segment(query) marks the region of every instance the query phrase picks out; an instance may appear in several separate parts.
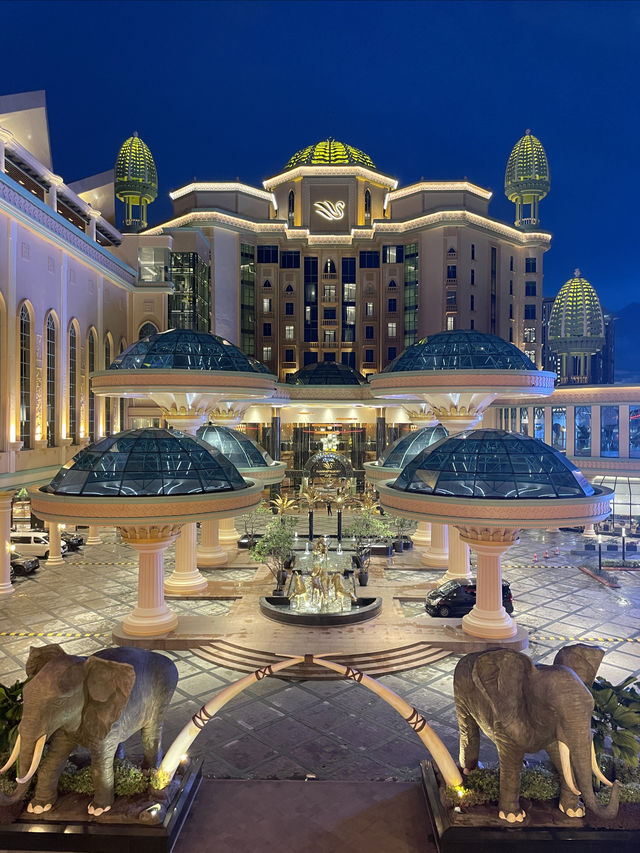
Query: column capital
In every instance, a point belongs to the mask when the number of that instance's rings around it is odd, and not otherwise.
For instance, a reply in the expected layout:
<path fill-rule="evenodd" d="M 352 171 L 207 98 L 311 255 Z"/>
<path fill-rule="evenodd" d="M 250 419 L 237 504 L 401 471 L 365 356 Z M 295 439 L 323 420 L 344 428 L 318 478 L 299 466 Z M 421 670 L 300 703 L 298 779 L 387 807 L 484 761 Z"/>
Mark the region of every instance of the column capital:
<path fill-rule="evenodd" d="M 96 220 L 100 218 L 102 214 L 100 210 L 95 209 L 89 204 L 85 212 L 92 219 Z"/>
<path fill-rule="evenodd" d="M 500 553 L 519 541 L 520 528 L 502 527 L 491 527 L 469 526 L 456 524 L 457 529 L 459 530 L 462 541 L 470 545 L 476 550 L 482 549 L 488 552 L 495 550 L 496 553 Z"/>
<path fill-rule="evenodd" d="M 155 550 L 158 548 L 166 548 L 172 543 L 179 534 L 182 524 L 173 524 L 170 523 L 162 525 L 133 525 L 117 526 L 124 541 L 139 551 L 148 550 Z"/>

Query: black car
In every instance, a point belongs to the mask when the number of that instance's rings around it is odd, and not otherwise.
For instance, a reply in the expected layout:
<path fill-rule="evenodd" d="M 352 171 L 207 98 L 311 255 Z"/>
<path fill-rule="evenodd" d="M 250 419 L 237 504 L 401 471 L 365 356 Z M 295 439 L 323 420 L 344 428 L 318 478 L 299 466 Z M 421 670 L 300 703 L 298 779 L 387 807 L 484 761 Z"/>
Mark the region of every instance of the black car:
<path fill-rule="evenodd" d="M 39 568 L 40 564 L 39 559 L 36 557 L 20 555 L 14 552 L 11 555 L 10 561 L 12 573 L 15 575 L 26 576 L 31 574 Z"/>
<path fill-rule="evenodd" d="M 67 545 L 69 550 L 77 551 L 85 542 L 84 537 L 76 533 L 61 531 L 61 538 Z"/>
<path fill-rule="evenodd" d="M 430 592 L 426 597 L 425 608 L 429 615 L 442 618 L 463 616 L 470 612 L 476 601 L 476 578 L 468 579 L 450 580 Z M 508 615 L 514 612 L 513 601 L 509 583 L 503 579 L 502 584 L 502 603 Z"/>

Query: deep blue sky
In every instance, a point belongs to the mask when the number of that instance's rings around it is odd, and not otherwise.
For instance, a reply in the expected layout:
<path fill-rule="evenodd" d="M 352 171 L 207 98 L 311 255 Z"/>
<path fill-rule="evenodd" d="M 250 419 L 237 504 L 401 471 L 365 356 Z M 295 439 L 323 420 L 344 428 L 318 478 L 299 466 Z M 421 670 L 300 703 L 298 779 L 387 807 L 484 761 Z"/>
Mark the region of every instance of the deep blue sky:
<path fill-rule="evenodd" d="M 554 295 L 577 265 L 597 289 L 606 306 L 615 310 L 638 298 L 637 202 L 640 114 L 638 110 L 640 2 L 509 2 L 419 2 L 347 2 L 291 0 L 278 2 L 92 2 L 23 2 L 2 3 L 4 24 L 0 94 L 46 88 L 55 171 L 70 181 L 111 167 L 121 142 L 136 129 L 149 145 L 159 166 L 160 196 L 149 212 L 152 223 L 169 216 L 168 191 L 191 180 L 240 179 L 255 185 L 278 171 L 294 151 L 330 135 L 364 149 L 382 170 L 406 183 L 421 179 L 469 179 L 494 191 L 491 215 L 513 222 L 513 207 L 503 196 L 504 167 L 512 146 L 528 127 L 541 139 L 549 156 L 553 189 L 541 205 L 542 225 L 555 235 L 545 259 L 545 295 Z"/>

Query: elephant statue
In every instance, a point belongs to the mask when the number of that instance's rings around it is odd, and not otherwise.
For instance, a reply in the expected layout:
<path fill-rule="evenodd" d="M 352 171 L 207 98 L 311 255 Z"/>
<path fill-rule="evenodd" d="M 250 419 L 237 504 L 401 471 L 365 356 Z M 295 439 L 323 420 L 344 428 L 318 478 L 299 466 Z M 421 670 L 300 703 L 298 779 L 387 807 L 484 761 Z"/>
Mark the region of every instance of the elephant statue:
<path fill-rule="evenodd" d="M 88 813 L 96 816 L 111 809 L 114 799 L 114 758 L 122 755 L 122 743 L 137 731 L 141 731 L 145 766 L 156 768 L 161 757 L 160 746 L 163 718 L 177 684 L 178 674 L 175 664 L 163 655 L 137 648 L 120 647 L 102 650 L 87 658 L 66 654 L 58 644 L 31 648 L 26 667 L 28 679 L 23 688 L 23 714 L 12 754 L 0 772 L 5 772 L 18 760 L 17 788 L 11 796 L 0 794 L 0 804 L 7 805 L 18 801 L 26 794 L 33 776 L 38 771 L 34 797 L 27 811 L 38 814 L 48 811 L 56 801 L 58 781 L 68 757 L 77 744 L 90 751 L 94 794 Z M 49 747 L 44 760 L 41 755 L 48 739 Z"/>
<path fill-rule="evenodd" d="M 521 772 L 525 754 L 545 750 L 561 776 L 559 809 L 570 817 L 584 817 L 585 811 L 579 795 L 590 810 L 603 819 L 617 815 L 619 795 L 617 782 L 612 783 L 604 777 L 597 765 L 590 727 L 594 704 L 590 689 L 604 653 L 600 648 L 576 644 L 563 647 L 555 656 L 553 665 L 535 665 L 527 655 L 506 649 L 495 649 L 465 655 L 457 664 L 454 674 L 454 694 L 460 734 L 459 762 L 464 774 L 474 769 L 478 762 L 480 728 L 495 744 L 498 751 L 500 770 L 499 817 L 510 823 L 523 822 L 525 815 L 519 804 Z M 592 774 L 612 789 L 609 804 L 605 808 L 596 801 L 592 786 Z"/>

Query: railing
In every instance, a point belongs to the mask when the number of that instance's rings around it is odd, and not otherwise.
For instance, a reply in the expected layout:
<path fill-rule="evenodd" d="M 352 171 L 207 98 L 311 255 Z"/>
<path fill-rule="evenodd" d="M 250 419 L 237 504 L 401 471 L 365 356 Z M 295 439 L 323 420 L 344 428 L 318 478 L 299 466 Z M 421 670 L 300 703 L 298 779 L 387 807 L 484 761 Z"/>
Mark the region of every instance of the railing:
<path fill-rule="evenodd" d="M 446 284 L 449 285 L 456 285 L 457 283 L 457 277 L 453 278 L 447 278 L 446 280 Z"/>
<path fill-rule="evenodd" d="M 332 318 L 334 319 L 322 319 L 322 326 L 337 326 L 340 321 L 336 318 Z"/>
<path fill-rule="evenodd" d="M 338 277 L 337 273 L 325 273 L 327 274 L 322 274 L 321 279 L 323 281 L 336 281 Z"/>

